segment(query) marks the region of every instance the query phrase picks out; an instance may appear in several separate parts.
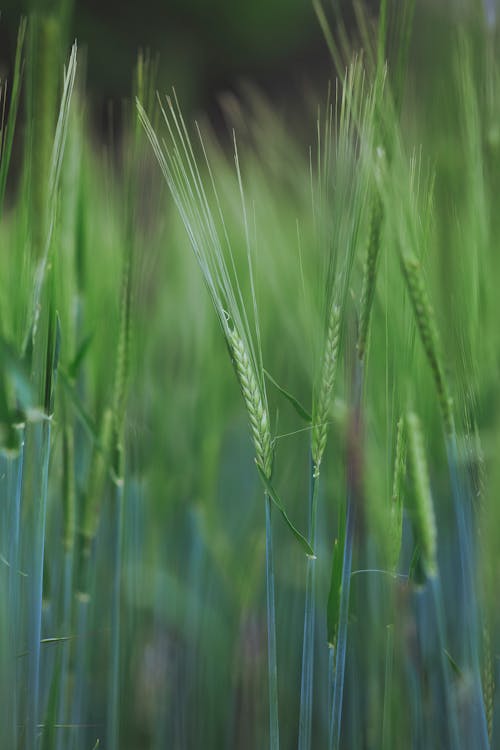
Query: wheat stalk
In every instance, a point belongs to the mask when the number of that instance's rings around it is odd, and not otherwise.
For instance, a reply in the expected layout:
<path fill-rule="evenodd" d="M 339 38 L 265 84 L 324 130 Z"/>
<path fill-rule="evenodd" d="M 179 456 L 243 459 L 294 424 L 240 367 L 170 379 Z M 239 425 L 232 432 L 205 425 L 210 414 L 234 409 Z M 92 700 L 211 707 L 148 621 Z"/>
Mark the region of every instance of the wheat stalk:
<path fill-rule="evenodd" d="M 139 116 L 154 150 L 187 232 L 224 334 L 246 407 L 255 449 L 257 467 L 266 481 L 271 479 L 273 450 L 264 384 L 259 377 L 263 372 L 259 324 L 250 248 L 250 235 L 236 141 L 233 134 L 235 164 L 241 203 L 255 329 L 252 333 L 236 269 L 236 265 L 212 171 L 201 135 L 198 129 L 199 141 L 208 175 L 206 183 L 210 189 L 214 207 L 211 206 L 181 111 L 167 97 L 167 107 L 162 109 L 171 143 L 161 145 L 142 106 L 138 103 Z M 270 745 L 273 750 L 279 750 L 279 739 L 276 628 L 271 510 L 271 496 L 266 486 L 266 568 Z M 291 527 L 283 508 L 282 513 Z"/>

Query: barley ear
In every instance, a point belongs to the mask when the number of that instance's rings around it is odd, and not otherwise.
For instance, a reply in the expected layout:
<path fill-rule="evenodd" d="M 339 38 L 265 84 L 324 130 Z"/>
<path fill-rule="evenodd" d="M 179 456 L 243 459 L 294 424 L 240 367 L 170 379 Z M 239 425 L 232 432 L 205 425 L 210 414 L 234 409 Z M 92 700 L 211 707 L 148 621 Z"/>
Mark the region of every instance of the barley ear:
<path fill-rule="evenodd" d="M 360 307 L 360 320 L 358 342 L 358 355 L 360 360 L 363 361 L 365 356 L 373 303 L 375 293 L 378 264 L 378 260 L 380 255 L 380 239 L 383 216 L 383 209 L 380 197 L 377 193 L 373 200 L 371 215 L 370 232 L 367 252 L 364 269 L 363 282 Z"/>
<path fill-rule="evenodd" d="M 401 253 L 401 265 L 414 313 L 422 344 L 432 371 L 445 430 L 448 435 L 453 433 L 453 420 L 451 402 L 439 352 L 439 342 L 434 313 L 427 294 L 420 264 L 417 259 L 410 255 Z"/>
<path fill-rule="evenodd" d="M 415 414 L 410 412 L 406 420 L 410 473 L 414 489 L 415 507 L 415 531 L 420 544 L 424 569 L 428 578 L 437 575 L 437 532 L 427 464 L 426 460 L 422 433 L 419 420 Z"/>
<path fill-rule="evenodd" d="M 402 541 L 403 501 L 403 484 L 406 472 L 406 439 L 404 427 L 404 419 L 400 417 L 397 427 L 396 447 L 395 454 L 392 493 L 390 508 L 389 554 L 389 566 L 391 570 L 395 570 L 397 566 L 400 554 Z"/>
<path fill-rule="evenodd" d="M 488 733 L 490 744 L 492 740 L 493 730 L 494 705 L 495 683 L 492 665 L 492 658 L 490 632 L 488 624 L 485 622 L 483 629 L 483 672 L 482 676 L 484 700 L 485 706 Z"/>
<path fill-rule="evenodd" d="M 331 309 L 328 323 L 324 355 L 322 363 L 318 389 L 314 399 L 313 410 L 312 445 L 311 446 L 315 477 L 319 476 L 320 465 L 326 445 L 328 428 L 328 420 L 336 377 L 338 364 L 340 337 L 340 324 L 341 320 L 340 309 L 335 303 Z"/>
<path fill-rule="evenodd" d="M 269 480 L 272 472 L 272 444 L 269 419 L 266 405 L 262 396 L 262 392 L 244 342 L 235 329 L 227 334 L 233 362 L 244 400 L 249 418 L 252 436 L 255 448 L 257 464 Z"/>

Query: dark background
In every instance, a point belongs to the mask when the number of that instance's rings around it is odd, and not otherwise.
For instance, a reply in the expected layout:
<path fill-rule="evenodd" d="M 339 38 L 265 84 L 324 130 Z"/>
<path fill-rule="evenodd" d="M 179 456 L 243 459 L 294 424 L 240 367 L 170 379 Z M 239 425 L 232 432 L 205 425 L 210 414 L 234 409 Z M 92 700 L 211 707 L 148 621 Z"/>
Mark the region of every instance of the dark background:
<path fill-rule="evenodd" d="M 77 38 L 79 46 L 79 70 L 85 69 L 87 113 L 96 132 L 106 139 L 111 125 L 120 132 L 121 102 L 131 96 L 133 75 L 139 51 L 147 51 L 158 61 L 157 88 L 163 93 L 175 86 L 185 116 L 206 112 L 213 124 L 217 125 L 219 114 L 218 96 L 228 90 L 240 93 L 244 83 L 252 82 L 271 100 L 273 109 L 299 128 L 304 117 L 304 103 L 312 91 L 314 101 L 323 101 L 328 83 L 334 75 L 332 62 L 313 8 L 313 0 L 4 0 L 0 0 L 0 79 L 7 78 L 11 69 L 20 17 L 34 11 L 59 14 L 66 8 L 67 21 L 61 61 L 66 58 L 72 40 Z M 453 9 L 468 9 L 483 17 L 483 0 L 418 0 L 416 18 L 418 54 L 412 56 L 419 70 L 433 66 L 435 76 L 438 53 L 445 48 Z M 333 9 L 339 12 L 349 32 L 355 27 L 353 0 L 321 0 L 330 11 L 330 21 L 334 19 Z M 433 13 L 433 23 L 424 23 L 425 33 L 418 33 L 418 19 L 429 12 Z M 363 0 L 372 17 L 376 16 L 380 0 Z"/>
<path fill-rule="evenodd" d="M 105 127 L 110 102 L 118 102 L 130 96 L 133 69 L 140 49 L 148 51 L 159 60 L 158 87 L 164 91 L 174 85 L 182 98 L 184 110 L 206 110 L 213 113 L 217 106 L 217 96 L 221 91 L 238 90 L 243 81 L 253 81 L 272 99 L 275 107 L 285 106 L 296 110 L 294 104 L 306 86 L 320 91 L 332 74 L 331 61 L 310 0 L 68 0 L 3 0 L 0 24 L 0 71 L 3 76 L 10 67 L 15 47 L 16 32 L 20 17 L 34 8 L 58 12 L 61 3 L 69 4 L 68 41 L 77 37 L 81 52 L 86 51 L 86 76 L 94 120 L 101 128 Z M 352 19 L 351 0 L 334 1 L 341 8 L 348 25 Z M 378 3 L 373 0 L 370 4 L 375 10 Z"/>

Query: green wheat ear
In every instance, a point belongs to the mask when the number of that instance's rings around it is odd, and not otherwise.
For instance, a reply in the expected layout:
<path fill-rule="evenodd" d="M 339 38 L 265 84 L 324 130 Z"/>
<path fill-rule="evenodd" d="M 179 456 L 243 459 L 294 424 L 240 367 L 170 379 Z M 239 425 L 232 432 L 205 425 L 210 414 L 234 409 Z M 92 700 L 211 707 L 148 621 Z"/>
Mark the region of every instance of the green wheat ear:
<path fill-rule="evenodd" d="M 426 458 L 424 448 L 423 437 L 419 420 L 415 413 L 409 412 L 406 420 L 410 473 L 414 489 L 415 507 L 415 531 L 420 544 L 424 569 L 428 577 L 434 577 L 437 573 L 437 531 Z"/>
<path fill-rule="evenodd" d="M 375 292 L 378 261 L 380 254 L 380 238 L 383 219 L 383 208 L 381 198 L 377 193 L 373 200 L 371 215 L 369 240 L 364 270 L 360 309 L 360 321 L 358 343 L 358 355 L 360 360 L 363 361 L 365 356 L 372 309 Z"/>
<path fill-rule="evenodd" d="M 389 566 L 391 570 L 395 570 L 399 560 L 402 541 L 403 501 L 403 484 L 406 472 L 406 448 L 405 422 L 403 418 L 398 420 L 392 492 L 390 511 L 389 550 Z"/>
<path fill-rule="evenodd" d="M 227 333 L 230 349 L 236 373 L 248 413 L 256 454 L 257 463 L 266 477 L 270 479 L 272 471 L 272 443 L 269 418 L 259 383 L 254 371 L 243 341 L 235 329 Z"/>
<path fill-rule="evenodd" d="M 430 303 L 425 286 L 420 263 L 413 255 L 402 253 L 400 261 L 414 313 L 422 344 L 432 371 L 445 430 L 447 434 L 453 433 L 453 421 L 451 401 L 439 352 L 439 340 L 433 308 Z"/>
<path fill-rule="evenodd" d="M 339 306 L 334 304 L 331 310 L 328 323 L 324 354 L 317 396 L 314 400 L 313 411 L 312 446 L 312 454 L 315 476 L 318 477 L 321 462 L 326 445 L 328 426 L 328 419 L 337 372 L 339 352 L 341 315 Z"/>
<path fill-rule="evenodd" d="M 492 658 L 490 632 L 488 624 L 485 622 L 483 628 L 483 639 L 484 663 L 482 673 L 482 681 L 489 741 L 492 742 L 494 711 L 494 703 L 495 683 L 492 665 Z"/>

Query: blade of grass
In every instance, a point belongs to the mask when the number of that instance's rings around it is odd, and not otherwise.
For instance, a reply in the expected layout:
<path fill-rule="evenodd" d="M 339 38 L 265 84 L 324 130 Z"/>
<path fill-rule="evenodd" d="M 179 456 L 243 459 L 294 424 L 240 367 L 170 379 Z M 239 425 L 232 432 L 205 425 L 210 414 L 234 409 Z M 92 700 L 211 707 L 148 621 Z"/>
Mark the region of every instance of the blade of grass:
<path fill-rule="evenodd" d="M 264 371 L 266 376 L 281 394 L 283 396 L 287 399 L 294 408 L 297 413 L 302 419 L 308 423 L 312 423 L 312 417 L 294 396 L 287 391 L 279 385 L 273 377 L 265 369 Z"/>
<path fill-rule="evenodd" d="M 310 544 L 307 540 L 296 528 L 290 520 L 288 516 L 285 508 L 282 502 L 273 486 L 262 470 L 260 466 L 256 463 L 258 471 L 265 488 L 267 494 L 279 511 L 288 528 L 308 556 L 315 558 L 314 551 Z"/>

